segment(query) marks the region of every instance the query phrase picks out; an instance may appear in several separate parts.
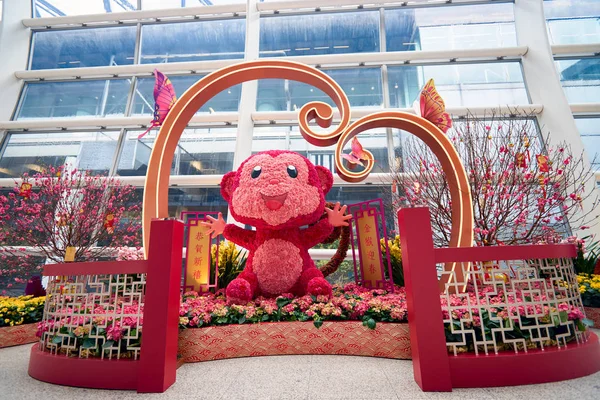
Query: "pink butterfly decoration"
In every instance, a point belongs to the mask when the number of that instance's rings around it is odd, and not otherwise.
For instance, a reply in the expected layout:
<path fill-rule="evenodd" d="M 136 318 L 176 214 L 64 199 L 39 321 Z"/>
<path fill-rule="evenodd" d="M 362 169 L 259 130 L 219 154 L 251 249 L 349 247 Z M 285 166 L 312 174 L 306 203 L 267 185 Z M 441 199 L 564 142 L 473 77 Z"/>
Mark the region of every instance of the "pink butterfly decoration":
<path fill-rule="evenodd" d="M 363 162 L 364 161 L 374 160 L 373 159 L 369 152 L 365 152 L 357 137 L 353 137 L 351 144 L 351 154 L 342 154 L 342 157 L 348 161 L 352 165 L 357 165 L 365 166 Z"/>
<path fill-rule="evenodd" d="M 155 79 L 154 93 L 155 104 L 154 117 L 149 128 L 137 137 L 140 139 L 148 133 L 152 128 L 161 126 L 172 107 L 177 100 L 174 88 L 168 77 L 156 69 L 154 70 Z"/>

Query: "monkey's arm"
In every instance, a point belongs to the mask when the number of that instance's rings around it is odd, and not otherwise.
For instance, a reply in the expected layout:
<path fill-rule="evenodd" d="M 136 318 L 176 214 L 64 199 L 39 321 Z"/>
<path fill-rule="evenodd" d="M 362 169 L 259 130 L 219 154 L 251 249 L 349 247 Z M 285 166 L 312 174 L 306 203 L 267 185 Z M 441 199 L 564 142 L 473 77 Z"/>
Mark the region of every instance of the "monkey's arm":
<path fill-rule="evenodd" d="M 256 231 L 245 229 L 238 226 L 234 224 L 227 224 L 223 232 L 223 236 L 228 240 L 233 242 L 238 245 L 243 247 L 249 250 L 254 249 L 254 245 L 256 238 Z"/>
<path fill-rule="evenodd" d="M 330 224 L 327 218 L 324 218 L 314 225 L 301 231 L 301 239 L 303 243 L 307 248 L 311 248 L 320 243 L 324 240 L 329 236 L 330 236 L 334 229 L 333 225 Z"/>

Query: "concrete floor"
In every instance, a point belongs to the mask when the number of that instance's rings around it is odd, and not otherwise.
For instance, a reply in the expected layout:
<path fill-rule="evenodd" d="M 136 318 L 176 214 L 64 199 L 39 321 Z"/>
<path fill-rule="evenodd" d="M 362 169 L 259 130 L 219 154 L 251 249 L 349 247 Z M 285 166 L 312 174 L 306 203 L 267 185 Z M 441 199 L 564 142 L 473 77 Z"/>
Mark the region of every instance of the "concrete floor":
<path fill-rule="evenodd" d="M 422 393 L 413 379 L 411 361 L 345 356 L 285 356 L 233 359 L 183 365 L 178 371 L 176 383 L 166 393 L 158 395 L 139 395 L 134 392 L 94 390 L 56 386 L 34 380 L 27 375 L 28 355 L 32 345 L 25 345 L 0 350 L 0 399 L 16 400 L 21 399 L 53 400 L 84 399 L 136 399 L 149 398 L 172 399 L 261 399 L 411 399 L 525 399 L 529 400 L 542 399 L 600 399 L 600 373 L 575 380 L 539 385 L 485 389 L 459 389 L 449 393 Z"/>

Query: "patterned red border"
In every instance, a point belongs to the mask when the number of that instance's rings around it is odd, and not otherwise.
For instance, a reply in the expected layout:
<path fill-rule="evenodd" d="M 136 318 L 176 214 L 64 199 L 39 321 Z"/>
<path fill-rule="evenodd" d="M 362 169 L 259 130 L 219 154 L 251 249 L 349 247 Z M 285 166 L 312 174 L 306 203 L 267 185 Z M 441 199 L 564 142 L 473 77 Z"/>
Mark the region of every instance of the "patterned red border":
<path fill-rule="evenodd" d="M 390 323 L 378 323 L 375 330 L 369 329 L 357 321 L 338 321 L 334 322 L 326 322 L 318 329 L 310 322 L 285 322 L 215 326 L 179 331 L 179 354 L 184 362 L 193 362 L 242 357 L 276 355 L 317 354 L 371 356 L 398 359 L 411 359 L 409 332 L 408 324 Z"/>
<path fill-rule="evenodd" d="M 37 328 L 37 323 L 8 327 L 0 327 L 0 348 L 2 348 L 31 343 L 33 343 L 39 340 L 36 336 Z"/>
<path fill-rule="evenodd" d="M 584 307 L 584 312 L 585 310 L 586 317 L 594 322 L 594 328 L 599 329 L 600 329 L 600 308 Z"/>

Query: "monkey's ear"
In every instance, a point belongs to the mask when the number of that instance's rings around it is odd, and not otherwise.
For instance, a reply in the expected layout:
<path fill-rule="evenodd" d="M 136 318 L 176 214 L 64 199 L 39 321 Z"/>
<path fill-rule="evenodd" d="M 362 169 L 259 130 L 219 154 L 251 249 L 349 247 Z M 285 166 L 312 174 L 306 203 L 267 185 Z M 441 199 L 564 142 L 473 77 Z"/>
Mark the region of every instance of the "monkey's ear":
<path fill-rule="evenodd" d="M 327 194 L 331 188 L 333 184 L 333 176 L 329 169 L 326 168 L 322 166 L 315 166 L 323 193 Z"/>
<path fill-rule="evenodd" d="M 223 198 L 229 203 L 233 194 L 234 189 L 235 178 L 236 172 L 232 171 L 224 175 L 220 184 L 221 192 Z"/>

